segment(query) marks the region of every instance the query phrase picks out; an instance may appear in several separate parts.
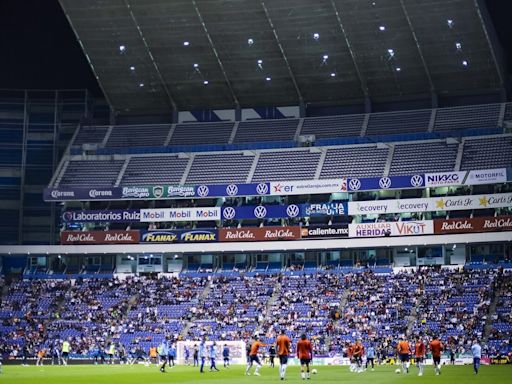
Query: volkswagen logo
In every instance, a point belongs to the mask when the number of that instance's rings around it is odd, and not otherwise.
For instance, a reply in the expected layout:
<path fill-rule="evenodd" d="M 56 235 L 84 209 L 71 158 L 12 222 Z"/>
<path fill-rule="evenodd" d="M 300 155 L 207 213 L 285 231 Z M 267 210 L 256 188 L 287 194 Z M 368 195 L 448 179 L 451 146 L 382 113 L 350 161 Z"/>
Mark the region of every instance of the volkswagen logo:
<path fill-rule="evenodd" d="M 230 220 L 234 218 L 236 214 L 236 212 L 234 208 L 232 207 L 226 207 L 223 211 L 223 216 L 226 220 Z"/>
<path fill-rule="evenodd" d="M 267 211 L 265 207 L 263 206 L 256 206 L 254 210 L 254 214 L 256 218 L 263 218 L 267 215 Z"/>
<path fill-rule="evenodd" d="M 412 186 L 415 187 L 421 187 L 423 184 L 423 177 L 420 175 L 415 175 L 413 176 L 412 176 L 410 181 Z"/>
<path fill-rule="evenodd" d="M 299 208 L 297 205 L 293 204 L 291 205 L 290 205 L 286 208 L 286 212 L 289 217 L 297 217 L 299 213 Z"/>
<path fill-rule="evenodd" d="M 391 187 L 391 179 L 388 177 L 381 177 L 379 181 L 379 185 L 381 189 L 387 189 Z"/>
<path fill-rule="evenodd" d="M 350 179 L 349 182 L 349 188 L 350 190 L 354 190 L 356 191 L 360 189 L 361 187 L 361 183 L 359 179 Z"/>
<path fill-rule="evenodd" d="M 202 185 L 197 188 L 197 195 L 201 197 L 205 197 L 208 196 L 209 192 L 209 188 L 205 185 Z"/>
<path fill-rule="evenodd" d="M 231 184 L 226 187 L 226 191 L 227 195 L 232 196 L 236 195 L 238 192 L 238 187 L 236 186 L 237 185 Z"/>
<path fill-rule="evenodd" d="M 256 190 L 257 194 L 262 195 L 264 195 L 268 193 L 268 188 L 267 184 L 263 183 L 259 183 L 256 188 Z"/>

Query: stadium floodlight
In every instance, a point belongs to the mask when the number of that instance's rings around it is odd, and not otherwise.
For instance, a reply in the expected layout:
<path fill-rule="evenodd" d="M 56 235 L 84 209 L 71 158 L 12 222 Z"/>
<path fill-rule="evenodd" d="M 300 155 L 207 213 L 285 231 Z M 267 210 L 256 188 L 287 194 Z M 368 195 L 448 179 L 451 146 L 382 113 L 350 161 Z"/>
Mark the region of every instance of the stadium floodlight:
<path fill-rule="evenodd" d="M 336 77 L 336 73 L 335 72 L 331 72 L 333 73 L 330 73 L 331 78 L 332 77 Z"/>
<path fill-rule="evenodd" d="M 467 60 L 463 60 L 462 63 L 463 66 L 466 67 L 469 65 L 468 61 Z"/>
<path fill-rule="evenodd" d="M 204 80 L 203 83 L 204 85 L 208 85 L 209 83 L 209 81 L 208 80 Z"/>
<path fill-rule="evenodd" d="M 392 58 L 393 58 L 395 54 L 394 50 L 392 49 L 388 49 L 387 51 L 391 59 Z"/>
<path fill-rule="evenodd" d="M 130 66 L 130 69 L 131 71 L 135 71 L 135 67 L 134 66 Z"/>
<path fill-rule="evenodd" d="M 248 38 L 247 42 L 249 46 L 250 45 L 253 45 L 254 44 L 254 40 L 252 38 Z"/>
<path fill-rule="evenodd" d="M 449 28 L 453 28 L 454 25 L 454 21 L 451 19 L 447 19 L 447 24 Z"/>
<path fill-rule="evenodd" d="M 399 72 L 401 71 L 401 67 L 396 67 L 396 71 Z"/>
<path fill-rule="evenodd" d="M 461 51 L 462 50 L 462 46 L 460 42 L 456 42 L 455 45 L 455 46 L 457 50 L 457 51 Z"/>
<path fill-rule="evenodd" d="M 323 60 L 325 61 L 330 57 L 326 54 L 323 55 Z"/>
<path fill-rule="evenodd" d="M 200 66 L 196 63 L 194 63 L 193 66 L 194 68 L 198 68 Z"/>
<path fill-rule="evenodd" d="M 125 52 L 126 48 L 126 46 L 124 45 L 120 45 L 119 48 L 119 50 L 121 53 Z"/>
<path fill-rule="evenodd" d="M 142 87 L 140 88 L 144 87 L 144 83 L 139 83 L 139 87 Z"/>
<path fill-rule="evenodd" d="M 188 41 L 184 41 L 183 44 L 183 46 L 189 46 L 190 44 L 190 42 Z"/>
<path fill-rule="evenodd" d="M 385 31 L 386 29 L 386 27 L 382 25 L 380 26 L 379 27 L 380 32 L 381 31 Z"/>
<path fill-rule="evenodd" d="M 271 81 L 271 77 L 266 77 L 266 81 Z"/>
<path fill-rule="evenodd" d="M 320 34 L 318 33 L 313 33 L 313 39 L 315 40 L 319 40 L 320 36 Z"/>

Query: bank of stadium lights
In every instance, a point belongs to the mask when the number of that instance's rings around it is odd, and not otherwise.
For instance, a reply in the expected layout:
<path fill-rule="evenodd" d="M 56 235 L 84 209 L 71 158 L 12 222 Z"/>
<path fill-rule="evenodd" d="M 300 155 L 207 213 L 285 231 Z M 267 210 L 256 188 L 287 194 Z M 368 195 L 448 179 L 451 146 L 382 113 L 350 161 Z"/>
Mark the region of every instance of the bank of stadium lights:
<path fill-rule="evenodd" d="M 248 38 L 247 42 L 249 46 L 252 46 L 254 44 L 254 40 L 252 38 Z"/>
<path fill-rule="evenodd" d="M 139 83 L 139 87 L 142 88 L 144 87 L 144 83 Z"/>
<path fill-rule="evenodd" d="M 392 49 L 388 49 L 387 51 L 390 59 L 394 57 L 395 55 L 395 51 Z"/>
<path fill-rule="evenodd" d="M 119 48 L 120 53 L 124 53 L 126 50 L 126 46 L 124 45 L 120 45 Z"/>
<path fill-rule="evenodd" d="M 187 46 L 186 47 L 190 45 L 190 42 L 188 41 L 184 41 L 183 44 L 183 46 Z"/>
<path fill-rule="evenodd" d="M 319 40 L 320 36 L 320 34 L 318 33 L 313 33 L 313 39 L 315 40 Z"/>
<path fill-rule="evenodd" d="M 451 19 L 447 19 L 447 24 L 450 29 L 454 27 L 454 21 Z"/>
<path fill-rule="evenodd" d="M 468 67 L 469 63 L 467 60 L 463 60 L 462 62 L 462 66 L 464 67 Z"/>
<path fill-rule="evenodd" d="M 262 63 L 263 65 L 263 61 L 262 59 L 258 59 L 257 62 L 258 69 L 262 69 L 261 70 L 263 69 Z"/>
<path fill-rule="evenodd" d="M 396 72 L 401 72 L 401 67 L 397 67 L 395 68 Z"/>
<path fill-rule="evenodd" d="M 460 52 L 461 50 L 462 52 L 462 46 L 460 42 L 456 42 L 455 44 L 456 50 Z"/>
<path fill-rule="evenodd" d="M 266 79 L 267 82 L 271 81 L 271 77 L 269 76 L 267 76 Z"/>
<path fill-rule="evenodd" d="M 203 83 L 204 85 L 208 85 L 209 83 L 209 81 L 208 80 L 204 80 Z"/>
<path fill-rule="evenodd" d="M 380 27 L 379 25 L 379 30 L 383 32 L 384 31 L 386 30 L 386 27 L 382 25 Z"/>
<path fill-rule="evenodd" d="M 336 77 L 336 73 L 335 72 L 331 72 L 330 75 L 330 77 Z"/>
<path fill-rule="evenodd" d="M 322 65 L 325 65 L 326 64 L 329 57 L 327 54 L 324 54 L 322 57 Z"/>
<path fill-rule="evenodd" d="M 135 67 L 134 66 L 130 66 L 130 69 L 131 71 L 135 71 Z"/>

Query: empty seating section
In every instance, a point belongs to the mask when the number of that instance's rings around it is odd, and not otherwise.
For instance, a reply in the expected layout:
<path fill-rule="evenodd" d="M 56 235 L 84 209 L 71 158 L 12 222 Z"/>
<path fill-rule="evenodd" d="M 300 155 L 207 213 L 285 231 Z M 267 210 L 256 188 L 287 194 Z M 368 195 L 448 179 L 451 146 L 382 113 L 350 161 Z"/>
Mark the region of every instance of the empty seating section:
<path fill-rule="evenodd" d="M 320 156 L 320 152 L 311 152 L 308 150 L 303 150 L 299 151 L 284 151 L 262 152 L 260 155 L 259 160 L 252 178 L 252 182 L 267 181 L 292 180 L 310 180 L 314 179 L 316 170 Z"/>
<path fill-rule="evenodd" d="M 181 158 L 177 156 L 142 156 L 131 158 L 121 180 L 121 185 L 150 185 L 156 183 L 160 183 L 179 184 L 189 161 L 188 157 Z"/>
<path fill-rule="evenodd" d="M 142 125 L 138 126 L 115 126 L 112 131 L 107 141 L 106 146 L 111 148 L 126 147 L 152 147 L 163 146 L 168 135 L 171 127 L 170 125 Z"/>
<path fill-rule="evenodd" d="M 109 126 L 81 126 L 75 138 L 73 145 L 77 146 L 81 146 L 83 144 L 98 143 L 102 143 L 103 140 L 108 130 Z"/>
<path fill-rule="evenodd" d="M 441 172 L 454 170 L 458 149 L 458 144 L 447 144 L 444 142 L 424 142 L 420 143 L 406 144 L 395 145 L 393 157 L 390 170 L 390 175 L 410 175 L 416 173 Z"/>
<path fill-rule="evenodd" d="M 249 173 L 249 171 L 254 160 L 254 155 L 246 155 L 239 153 L 219 153 L 209 155 L 197 154 L 194 159 L 192 166 L 187 177 L 186 184 L 202 184 L 231 183 L 245 183 Z"/>
<path fill-rule="evenodd" d="M 506 167 L 512 167 L 512 136 L 503 136 L 499 137 L 474 139 L 466 139 L 464 146 L 461 166 L 461 170 L 472 170 Z"/>
<path fill-rule="evenodd" d="M 69 161 L 68 165 L 60 181 L 59 186 L 80 186 L 87 187 L 94 186 L 96 187 L 103 186 L 107 187 L 114 186 L 121 169 L 124 163 L 124 160 L 97 160 L 95 161 Z"/>
<path fill-rule="evenodd" d="M 303 124 L 300 135 L 315 135 L 315 139 L 346 137 L 356 137 L 360 136 L 362 129 L 364 118 L 364 114 L 360 114 L 356 115 L 338 116 L 327 117 L 305 118 Z"/>
<path fill-rule="evenodd" d="M 464 129 L 481 128 L 493 128 L 497 127 L 499 118 L 500 104 L 485 104 L 487 105 L 466 106 L 462 107 L 442 108 L 437 110 L 434 128 L 435 132 L 444 132 Z"/>
<path fill-rule="evenodd" d="M 512 103 L 507 103 L 506 105 L 504 117 L 504 121 L 512 121 Z"/>
<path fill-rule="evenodd" d="M 299 120 L 297 119 L 285 119 L 281 120 L 269 120 L 247 121 L 240 122 L 234 139 L 234 143 L 258 142 L 279 141 L 289 141 L 294 140 L 295 132 L 296 132 Z"/>
<path fill-rule="evenodd" d="M 389 148 L 377 148 L 377 146 L 359 146 L 355 147 L 349 147 L 329 148 L 327 152 L 320 176 L 321 179 L 337 178 L 342 177 L 364 177 L 381 176 L 383 175 L 387 157 L 389 152 Z"/>
<path fill-rule="evenodd" d="M 427 132 L 432 111 L 430 110 L 417 110 L 413 111 L 404 111 L 384 113 L 376 113 L 370 114 L 370 116 L 366 133 L 367 136 L 384 135 L 403 134 L 408 133 Z"/>
<path fill-rule="evenodd" d="M 218 123 L 199 123 L 177 124 L 169 142 L 169 146 L 206 144 L 227 144 L 232 132 L 234 124 L 233 122 L 220 122 Z"/>

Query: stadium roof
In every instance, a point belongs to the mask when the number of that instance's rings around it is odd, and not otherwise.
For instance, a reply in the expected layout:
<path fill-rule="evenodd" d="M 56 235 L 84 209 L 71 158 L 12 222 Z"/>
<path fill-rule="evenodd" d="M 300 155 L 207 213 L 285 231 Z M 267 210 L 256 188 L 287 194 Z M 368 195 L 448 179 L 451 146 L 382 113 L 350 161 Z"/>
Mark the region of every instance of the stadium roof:
<path fill-rule="evenodd" d="M 428 98 L 432 95 L 458 95 L 500 92 L 504 88 L 499 53 L 492 42 L 493 38 L 484 8 L 479 7 L 479 0 L 231 0 L 59 0 L 111 106 L 120 113 L 147 114 L 206 108 L 220 109 L 264 106 L 356 104 L 367 99 L 380 102 L 407 99 Z"/>

